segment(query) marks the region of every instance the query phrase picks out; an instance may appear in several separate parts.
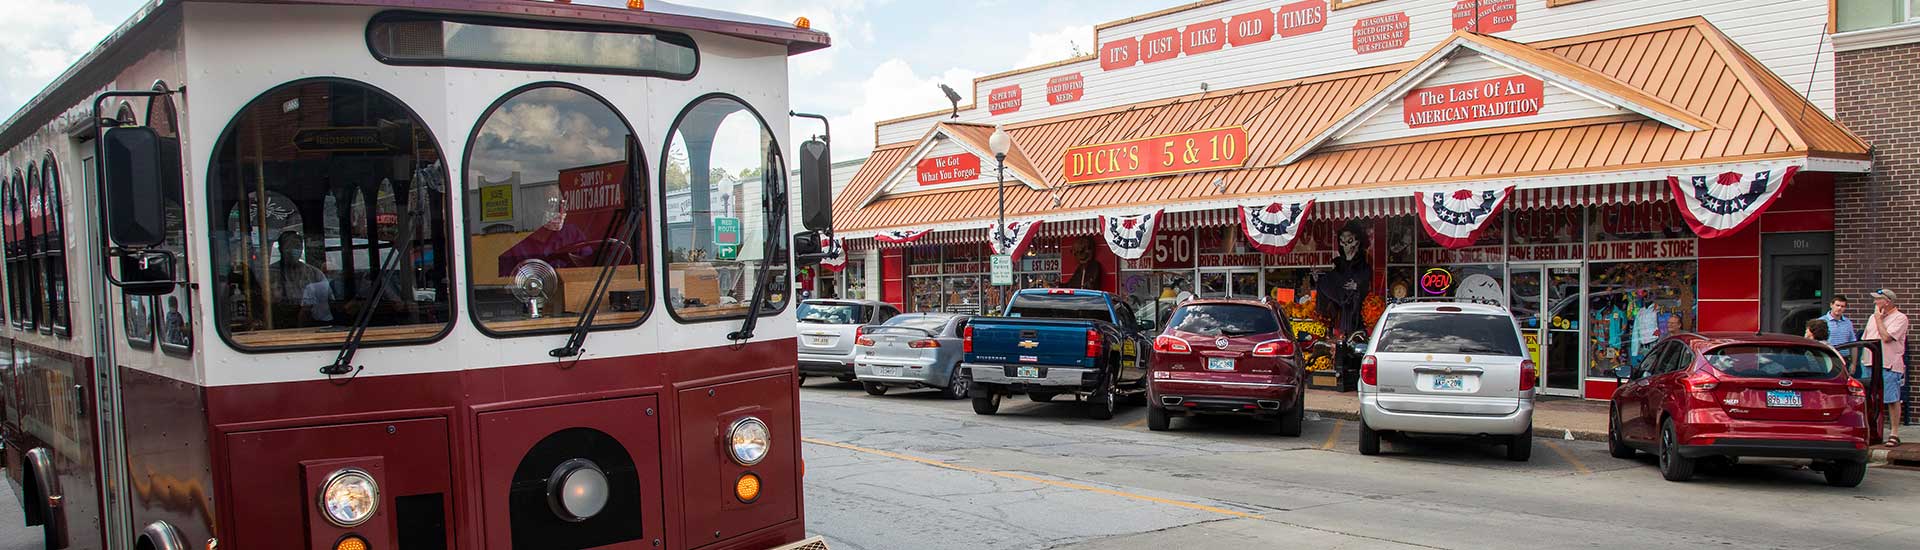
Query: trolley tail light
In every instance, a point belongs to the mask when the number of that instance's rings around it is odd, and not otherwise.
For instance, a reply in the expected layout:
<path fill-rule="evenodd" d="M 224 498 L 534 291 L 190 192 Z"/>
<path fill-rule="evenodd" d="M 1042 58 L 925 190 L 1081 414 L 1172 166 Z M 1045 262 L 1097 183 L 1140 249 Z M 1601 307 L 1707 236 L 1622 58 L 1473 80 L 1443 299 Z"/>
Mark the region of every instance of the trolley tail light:
<path fill-rule="evenodd" d="M 1155 338 L 1153 344 L 1153 348 L 1156 353 L 1181 354 L 1191 354 L 1191 346 L 1187 341 L 1173 336 L 1163 335 Z"/>
<path fill-rule="evenodd" d="M 1099 356 L 1101 349 L 1101 340 L 1099 332 L 1095 329 L 1089 328 L 1086 332 L 1086 357 L 1094 358 Z"/>
<path fill-rule="evenodd" d="M 870 347 L 875 345 L 875 343 L 872 339 L 865 337 L 864 327 L 856 327 L 854 342 L 856 346 L 863 346 Z"/>
<path fill-rule="evenodd" d="M 970 325 L 963 328 L 963 332 L 962 345 L 964 353 L 971 353 L 974 349 L 974 327 Z"/>
<path fill-rule="evenodd" d="M 1362 361 L 1360 370 L 1361 382 L 1367 385 L 1377 385 L 1378 366 L 1376 357 L 1372 355 L 1366 355 Z"/>
<path fill-rule="evenodd" d="M 1293 355 L 1295 348 L 1294 344 L 1290 341 L 1282 339 L 1277 339 L 1259 343 L 1252 349 L 1251 354 L 1256 357 L 1281 357 Z"/>
<path fill-rule="evenodd" d="M 1523 360 L 1520 365 L 1520 371 L 1519 390 L 1523 391 L 1534 390 L 1537 380 L 1538 374 L 1536 365 L 1530 360 Z"/>

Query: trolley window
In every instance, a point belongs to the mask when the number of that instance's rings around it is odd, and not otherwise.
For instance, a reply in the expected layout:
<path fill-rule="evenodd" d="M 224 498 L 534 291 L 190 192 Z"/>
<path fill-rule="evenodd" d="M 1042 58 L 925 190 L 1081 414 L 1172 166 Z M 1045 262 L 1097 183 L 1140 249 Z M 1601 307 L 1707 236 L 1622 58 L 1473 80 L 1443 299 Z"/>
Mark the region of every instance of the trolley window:
<path fill-rule="evenodd" d="M 64 204 L 60 176 L 54 158 L 49 153 L 41 165 L 42 174 L 41 181 L 43 188 L 42 251 L 37 259 L 46 284 L 39 292 L 45 296 L 46 327 L 59 336 L 66 337 L 71 335 L 69 320 L 69 298 L 64 233 Z"/>
<path fill-rule="evenodd" d="M 377 59 L 386 64 L 448 66 L 597 73 L 689 79 L 697 72 L 699 57 L 695 43 L 689 35 L 624 27 L 577 25 L 497 18 L 450 16 L 410 12 L 387 12 L 373 18 L 366 33 L 369 48 Z"/>
<path fill-rule="evenodd" d="M 26 293 L 27 285 L 26 258 L 26 219 L 24 193 L 25 185 L 22 173 L 16 168 L 9 180 L 0 180 L 4 186 L 6 215 L 5 232 L 5 266 L 7 283 L 8 307 L 10 314 L 9 324 L 15 328 L 30 329 Z"/>
<path fill-rule="evenodd" d="M 371 86 L 337 79 L 309 79 L 277 87 L 249 103 L 229 124 L 215 148 L 208 178 L 211 247 L 214 265 L 215 320 L 223 336 L 241 350 L 329 347 L 344 342 L 348 330 L 364 315 L 368 321 L 365 343 L 415 342 L 436 338 L 448 328 L 451 318 L 446 177 L 442 154 L 425 124 L 402 102 Z M 172 331 L 175 297 L 170 296 L 163 331 Z"/>
<path fill-rule="evenodd" d="M 41 291 L 45 286 L 43 266 L 38 260 L 43 242 L 40 238 L 43 231 L 41 221 L 44 215 L 43 189 L 40 184 L 37 164 L 29 164 L 25 179 L 25 191 L 23 195 L 26 201 L 23 210 L 25 217 L 20 259 L 23 269 L 23 293 L 26 297 L 27 317 L 23 330 L 47 329 L 44 296 Z"/>
<path fill-rule="evenodd" d="M 768 165 L 770 149 L 778 146 L 763 119 L 739 100 L 725 95 L 710 95 L 695 101 L 676 119 L 662 166 L 662 183 L 669 311 L 679 320 L 698 321 L 744 317 L 758 283 L 756 277 L 761 262 L 774 262 L 770 299 L 760 313 L 764 315 L 784 310 L 788 277 L 785 226 L 773 227 L 769 215 L 789 208 L 785 201 L 763 201 L 763 197 L 784 183 L 782 168 Z"/>
<path fill-rule="evenodd" d="M 469 310 L 481 327 L 495 333 L 566 330 L 576 326 L 593 297 L 605 265 L 613 268 L 594 317 L 594 327 L 632 326 L 642 321 L 653 301 L 649 292 L 645 196 L 639 192 L 645 162 L 628 146 L 634 131 L 609 104 L 581 89 L 548 84 L 511 92 L 485 115 L 469 141 L 464 191 L 470 292 Z"/>

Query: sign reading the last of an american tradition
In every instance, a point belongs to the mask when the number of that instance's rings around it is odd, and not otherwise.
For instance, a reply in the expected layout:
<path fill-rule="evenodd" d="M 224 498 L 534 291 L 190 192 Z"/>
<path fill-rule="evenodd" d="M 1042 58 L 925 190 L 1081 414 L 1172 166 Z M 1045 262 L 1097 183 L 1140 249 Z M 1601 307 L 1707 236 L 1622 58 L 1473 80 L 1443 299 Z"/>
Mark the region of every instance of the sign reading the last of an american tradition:
<path fill-rule="evenodd" d="M 919 185 L 933 185 L 978 179 L 980 172 L 980 160 L 977 156 L 966 153 L 924 158 L 916 164 L 916 179 Z"/>
<path fill-rule="evenodd" d="M 1248 158 L 1247 134 L 1244 128 L 1236 126 L 1160 135 L 1124 141 L 1074 147 L 1065 151 L 1062 167 L 1066 183 L 1083 183 L 1243 167 Z"/>
<path fill-rule="evenodd" d="M 1517 75 L 1506 77 L 1415 89 L 1405 96 L 1403 102 L 1403 118 L 1408 127 L 1417 128 L 1538 115 L 1544 103 L 1542 80 L 1528 76 Z"/>

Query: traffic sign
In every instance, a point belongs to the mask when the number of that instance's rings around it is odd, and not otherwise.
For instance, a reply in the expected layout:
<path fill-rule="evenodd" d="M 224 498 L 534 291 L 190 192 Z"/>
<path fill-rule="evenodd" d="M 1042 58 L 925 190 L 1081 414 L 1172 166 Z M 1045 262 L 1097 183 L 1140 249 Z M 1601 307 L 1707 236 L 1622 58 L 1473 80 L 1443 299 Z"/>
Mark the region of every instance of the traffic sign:
<path fill-rule="evenodd" d="M 991 285 L 998 286 L 1009 286 L 1013 284 L 1012 263 L 1012 256 L 1003 254 L 991 255 Z"/>

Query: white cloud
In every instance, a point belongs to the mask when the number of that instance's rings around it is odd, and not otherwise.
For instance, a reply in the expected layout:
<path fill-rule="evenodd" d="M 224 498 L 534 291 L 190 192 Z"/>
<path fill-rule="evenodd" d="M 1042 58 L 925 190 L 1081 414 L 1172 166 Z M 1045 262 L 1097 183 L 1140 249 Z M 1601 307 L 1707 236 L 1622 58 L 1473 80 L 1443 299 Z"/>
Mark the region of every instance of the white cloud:
<path fill-rule="evenodd" d="M 877 65 L 870 74 L 846 95 L 844 105 L 826 110 L 835 129 L 833 149 L 836 161 L 865 157 L 874 147 L 874 123 L 880 120 L 949 108 L 950 104 L 937 86 L 946 83 L 962 95 L 960 105 L 972 103 L 973 80 L 985 73 L 961 68 L 947 68 L 936 74 L 922 75 L 903 59 L 891 58 Z M 818 126 L 809 122 L 795 122 L 792 137 L 796 143 L 817 132 Z"/>
<path fill-rule="evenodd" d="M 0 13 L 8 13 L 8 30 L 0 35 L 0 111 L 10 116 L 76 60 L 94 47 L 112 28 L 114 24 L 100 20 L 88 6 L 58 0 L 0 0 Z"/>
<path fill-rule="evenodd" d="M 793 57 L 789 70 L 796 79 L 822 76 L 832 71 L 844 51 L 850 47 L 871 45 L 874 40 L 873 28 L 867 16 L 870 8 L 882 6 L 888 2 L 883 0 L 720 0 L 703 3 L 704 7 L 749 14 L 784 21 L 792 21 L 800 17 L 808 18 L 813 29 L 829 33 L 834 41 L 833 47 Z"/>
<path fill-rule="evenodd" d="M 1015 67 L 1020 68 L 1035 66 L 1062 60 L 1078 55 L 1083 55 L 1094 51 L 1093 38 L 1095 34 L 1091 25 L 1081 25 L 1063 27 L 1050 32 L 1028 33 L 1028 51 Z"/>

